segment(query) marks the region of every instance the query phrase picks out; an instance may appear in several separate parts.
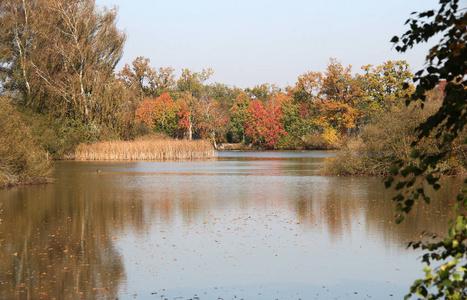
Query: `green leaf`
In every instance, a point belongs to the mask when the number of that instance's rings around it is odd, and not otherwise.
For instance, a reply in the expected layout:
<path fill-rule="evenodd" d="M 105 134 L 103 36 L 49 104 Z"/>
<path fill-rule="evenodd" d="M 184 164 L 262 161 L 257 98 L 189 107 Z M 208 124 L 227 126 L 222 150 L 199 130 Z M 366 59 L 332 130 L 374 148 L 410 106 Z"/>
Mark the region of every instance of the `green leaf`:
<path fill-rule="evenodd" d="M 399 172 L 399 167 L 396 165 L 394 165 L 390 167 L 389 172 L 390 174 L 397 175 Z"/>
<path fill-rule="evenodd" d="M 452 227 L 449 231 L 449 236 L 452 238 L 454 238 L 456 234 L 456 230 L 453 228 Z"/>
<path fill-rule="evenodd" d="M 420 153 L 418 149 L 413 149 L 410 155 L 410 157 L 416 159 L 414 158 L 418 158 L 420 157 Z"/>
<path fill-rule="evenodd" d="M 398 215 L 400 216 L 397 216 L 395 222 L 397 223 L 395 224 L 399 224 L 404 220 L 404 216 L 402 215 Z"/>
<path fill-rule="evenodd" d="M 444 279 L 442 283 L 445 287 L 449 288 L 452 287 L 452 283 L 451 280 L 447 279 L 446 279 L 445 280 Z"/>
<path fill-rule="evenodd" d="M 398 211 L 401 211 L 402 209 L 402 205 L 403 204 L 399 203 L 396 205 L 396 209 L 394 210 Z"/>
<path fill-rule="evenodd" d="M 463 279 L 461 275 L 457 273 L 455 274 L 453 274 L 453 279 L 456 281 L 462 281 Z"/>
<path fill-rule="evenodd" d="M 407 182 L 398 182 L 396 185 L 395 189 L 398 190 L 400 190 L 404 188 Z"/>
<path fill-rule="evenodd" d="M 431 198 L 427 196 L 424 196 L 424 199 L 425 203 L 430 204 L 431 200 Z"/>

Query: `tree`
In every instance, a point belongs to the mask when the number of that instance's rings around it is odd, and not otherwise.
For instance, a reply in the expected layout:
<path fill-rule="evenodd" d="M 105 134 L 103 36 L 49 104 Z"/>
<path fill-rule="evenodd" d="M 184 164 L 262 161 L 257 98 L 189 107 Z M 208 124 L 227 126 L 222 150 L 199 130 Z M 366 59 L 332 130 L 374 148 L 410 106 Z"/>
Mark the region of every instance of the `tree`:
<path fill-rule="evenodd" d="M 126 64 L 118 74 L 119 78 L 131 89 L 137 89 L 141 99 L 148 97 L 152 97 L 157 98 L 166 92 L 170 92 L 175 86 L 175 80 L 174 69 L 171 67 L 161 67 L 158 69 L 150 67 L 150 59 L 140 56 L 135 59 L 132 63 L 132 66 Z"/>
<path fill-rule="evenodd" d="M 14 94 L 20 95 L 18 102 L 38 112 L 47 112 L 55 116 L 71 118 L 89 124 L 99 122 L 99 114 L 102 109 L 100 101 L 106 86 L 113 78 L 113 72 L 122 55 L 126 35 L 116 28 L 117 9 L 97 11 L 94 0 L 39 0 L 33 1 L 5 0 L 0 3 L 1 18 L 0 27 L 0 52 L 7 54 L 0 58 L 2 84 Z"/>
<path fill-rule="evenodd" d="M 416 185 L 417 176 L 422 175 L 424 180 L 437 191 L 440 187 L 438 173 L 440 163 L 448 157 L 450 147 L 464 128 L 467 121 L 467 80 L 466 76 L 467 72 L 467 13 L 466 8 L 459 8 L 459 0 L 440 0 L 439 8 L 419 13 L 412 13 L 417 17 L 408 19 L 406 23 L 410 25 L 410 29 L 400 37 L 395 36 L 391 41 L 396 44 L 396 51 L 404 52 L 416 45 L 434 38 L 438 34 L 442 34 L 441 40 L 429 50 L 426 68 L 415 73 L 414 81 L 416 85 L 415 92 L 407 99 L 407 103 L 419 101 L 423 104 L 426 99 L 426 93 L 445 81 L 444 96 L 441 107 L 424 122 L 418 126 L 419 138 L 412 144 L 414 148 L 410 156 L 415 160 L 407 165 L 400 163 L 392 167 L 391 171 L 394 176 L 400 175 L 404 178 L 397 183 L 396 189 L 402 191 L 394 199 L 397 203 L 397 222 L 401 222 L 406 214 L 410 212 L 413 205 L 420 198 L 429 203 L 430 199 L 426 194 L 422 185 Z M 457 217 L 450 222 L 447 237 L 432 243 L 410 243 L 415 248 L 421 247 L 428 252 L 422 257 L 427 266 L 424 270 L 427 277 L 414 282 L 406 299 L 415 294 L 426 299 L 467 299 L 467 263 L 465 259 L 467 252 L 467 217 L 458 211 L 459 207 L 467 207 L 466 188 L 458 195 L 459 202 L 456 206 Z M 435 154 L 420 154 L 416 147 L 425 138 L 431 134 L 441 139 L 437 147 L 441 150 Z M 393 176 L 386 177 L 386 186 L 391 186 L 395 180 Z M 431 267 L 431 262 L 443 262 L 442 266 Z"/>
<path fill-rule="evenodd" d="M 204 97 L 200 99 L 196 108 L 196 118 L 197 120 L 196 125 L 199 132 L 201 138 L 210 140 L 213 144 L 215 149 L 217 149 L 217 145 L 216 141 L 222 138 L 223 134 L 225 134 L 227 130 L 228 118 L 223 112 L 218 102 L 212 98 Z"/>
<path fill-rule="evenodd" d="M 230 110 L 230 123 L 231 129 L 233 133 L 240 141 L 245 142 L 245 126 L 247 119 L 248 112 L 248 108 L 251 102 L 251 98 L 249 97 L 247 93 L 243 92 L 237 96 L 233 105 Z"/>
<path fill-rule="evenodd" d="M 410 67 L 406 61 L 388 61 L 379 66 L 375 67 L 371 65 L 362 66 L 361 68 L 365 73 L 362 75 L 356 75 L 363 93 L 362 99 L 359 103 L 359 109 L 365 114 L 364 121 L 366 124 L 373 118 L 390 109 L 390 106 L 404 99 L 409 94 L 413 92 L 413 88 L 404 89 L 405 84 L 407 84 L 414 75 L 409 71 Z"/>
<path fill-rule="evenodd" d="M 272 100 L 268 101 L 265 106 L 259 99 L 254 99 L 250 104 L 248 109 L 247 120 L 245 124 L 245 134 L 251 139 L 253 143 L 266 148 L 273 148 L 281 135 L 286 134 L 283 128 L 283 124 L 281 123 L 282 113 L 280 109 L 280 102 Z"/>
<path fill-rule="evenodd" d="M 351 66 L 344 68 L 341 63 L 335 59 L 331 58 L 325 73 L 320 90 L 318 95 L 319 99 L 317 103 L 321 115 L 318 121 L 324 124 L 328 124 L 339 130 L 341 136 L 347 135 L 351 129 L 357 129 L 359 120 L 362 116 L 362 112 L 358 110 L 358 103 L 362 96 L 362 91 L 357 80 L 351 75 Z"/>
<path fill-rule="evenodd" d="M 195 112 L 198 100 L 189 93 L 187 92 L 183 92 L 181 98 L 177 99 L 177 104 L 180 110 L 179 109 L 178 115 L 179 119 L 178 123 L 180 128 L 185 132 L 184 136 L 190 140 L 194 139 L 193 138 L 193 134 L 195 125 Z"/>
<path fill-rule="evenodd" d="M 188 69 L 183 69 L 180 77 L 177 82 L 177 87 L 180 92 L 188 92 L 194 97 L 198 99 L 204 96 L 206 92 L 204 83 L 212 76 L 214 72 L 211 68 L 207 68 L 209 69 L 204 69 L 200 72 L 194 72 Z"/>
<path fill-rule="evenodd" d="M 262 101 L 266 101 L 276 94 L 281 92 L 281 89 L 274 84 L 265 83 L 267 84 L 257 85 L 252 88 L 246 88 L 245 91 L 250 97 L 254 99 L 258 99 Z"/>
<path fill-rule="evenodd" d="M 297 102 L 313 104 L 316 103 L 319 92 L 320 93 L 323 82 L 323 76 L 321 72 L 316 72 L 310 71 L 298 77 L 298 80 L 293 90 L 293 95 Z"/>
<path fill-rule="evenodd" d="M 167 92 L 155 99 L 146 99 L 141 102 L 136 111 L 136 120 L 151 128 L 153 130 L 157 132 L 162 132 L 170 136 L 175 136 L 178 129 L 178 114 L 180 110 L 178 103 L 175 102 Z"/>

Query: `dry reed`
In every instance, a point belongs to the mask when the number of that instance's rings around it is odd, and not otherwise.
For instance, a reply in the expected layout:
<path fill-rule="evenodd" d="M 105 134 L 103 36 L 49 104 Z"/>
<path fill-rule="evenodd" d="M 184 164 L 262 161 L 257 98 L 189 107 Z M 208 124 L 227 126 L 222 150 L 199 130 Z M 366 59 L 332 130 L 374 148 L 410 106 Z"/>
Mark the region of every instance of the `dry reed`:
<path fill-rule="evenodd" d="M 211 143 L 199 140 L 198 141 L 157 139 L 155 140 L 117 141 L 98 142 L 90 145 L 82 144 L 78 146 L 75 152 L 75 159 L 92 161 L 103 160 L 182 160 L 205 159 L 215 158 L 216 153 Z"/>

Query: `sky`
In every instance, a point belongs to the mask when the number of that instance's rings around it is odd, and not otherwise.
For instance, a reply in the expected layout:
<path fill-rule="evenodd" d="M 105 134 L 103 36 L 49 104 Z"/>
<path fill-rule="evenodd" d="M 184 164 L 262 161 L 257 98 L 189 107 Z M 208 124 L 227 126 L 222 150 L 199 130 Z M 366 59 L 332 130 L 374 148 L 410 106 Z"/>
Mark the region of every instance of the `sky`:
<path fill-rule="evenodd" d="M 299 75 L 311 71 L 324 71 L 331 57 L 338 59 L 344 66 L 353 65 L 352 72 L 358 73 L 363 65 L 379 65 L 388 60 L 406 60 L 415 72 L 423 67 L 430 44 L 420 45 L 403 54 L 398 53 L 390 42 L 391 38 L 409 29 L 403 25 L 413 11 L 422 11 L 437 7 L 438 0 L 330 0 L 324 1 L 304 0 L 147 0 L 95 0 L 98 6 L 119 7 L 118 27 L 128 35 L 123 57 L 116 69 L 120 69 L 140 55 L 150 59 L 152 67 L 173 67 L 178 76 L 185 67 L 197 73 L 204 68 L 211 68 L 215 71 L 209 82 L 218 82 L 241 88 L 251 87 L 265 83 L 276 84 L 280 87 L 295 84 Z"/>

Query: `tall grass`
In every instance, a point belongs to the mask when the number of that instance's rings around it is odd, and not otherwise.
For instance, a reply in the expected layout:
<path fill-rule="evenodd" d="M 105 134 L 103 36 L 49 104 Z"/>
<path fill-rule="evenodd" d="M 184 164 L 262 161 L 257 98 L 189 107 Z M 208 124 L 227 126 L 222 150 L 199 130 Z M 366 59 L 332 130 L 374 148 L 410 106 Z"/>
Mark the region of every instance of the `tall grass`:
<path fill-rule="evenodd" d="M 205 159 L 214 158 L 216 153 L 212 144 L 206 141 L 170 140 L 172 139 L 151 139 L 147 140 L 142 139 L 133 141 L 114 141 L 98 142 L 90 145 L 82 144 L 78 146 L 75 152 L 75 160 L 89 160 L 93 161 L 100 160 L 182 160 Z"/>

